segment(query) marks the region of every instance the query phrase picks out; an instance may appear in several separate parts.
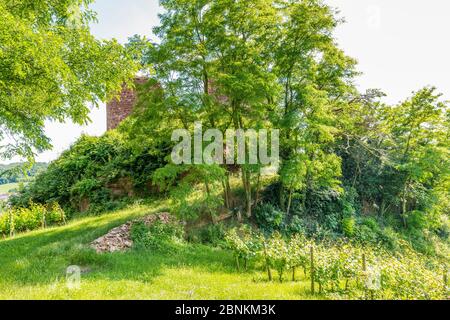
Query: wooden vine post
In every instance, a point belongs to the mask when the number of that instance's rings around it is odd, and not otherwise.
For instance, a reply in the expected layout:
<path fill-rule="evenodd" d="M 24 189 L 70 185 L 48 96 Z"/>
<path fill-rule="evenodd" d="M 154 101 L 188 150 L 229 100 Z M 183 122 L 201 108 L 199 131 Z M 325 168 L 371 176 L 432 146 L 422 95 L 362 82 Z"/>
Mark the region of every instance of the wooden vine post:
<path fill-rule="evenodd" d="M 366 271 L 367 271 L 366 261 L 366 257 L 364 253 L 362 255 L 362 262 L 363 278 L 364 284 L 363 282 L 364 288 L 364 298 L 367 299 L 367 275 Z"/>
<path fill-rule="evenodd" d="M 13 237 L 14 235 L 15 230 L 14 221 L 14 215 L 12 210 L 10 210 L 9 213 L 9 225 L 10 233 L 10 237 Z"/>
<path fill-rule="evenodd" d="M 263 244 L 265 259 L 266 265 L 269 281 L 272 281 L 272 274 L 271 272 L 269 259 L 267 253 L 267 249 L 265 241 Z"/>
<path fill-rule="evenodd" d="M 367 269 L 366 266 L 366 257 L 364 253 L 363 252 L 362 259 L 362 269 L 365 273 Z"/>
<path fill-rule="evenodd" d="M 310 251 L 310 258 L 311 276 L 310 274 L 311 282 L 311 293 L 314 294 L 315 294 L 315 280 L 314 273 L 315 275 L 314 258 L 314 249 L 312 245 L 311 244 Z"/>
<path fill-rule="evenodd" d="M 447 266 L 444 265 L 443 274 L 443 286 L 444 296 L 447 297 L 448 291 L 447 287 L 448 281 L 448 271 Z"/>

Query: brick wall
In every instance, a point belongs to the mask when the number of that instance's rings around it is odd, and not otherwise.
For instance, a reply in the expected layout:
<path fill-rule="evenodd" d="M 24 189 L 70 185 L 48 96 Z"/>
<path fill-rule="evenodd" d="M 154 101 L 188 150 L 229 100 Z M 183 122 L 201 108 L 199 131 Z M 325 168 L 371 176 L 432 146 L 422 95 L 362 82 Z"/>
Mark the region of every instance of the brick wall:
<path fill-rule="evenodd" d="M 130 115 L 137 100 L 137 95 L 135 90 L 124 86 L 120 95 L 120 99 L 114 99 L 106 104 L 107 118 L 107 130 L 115 129 L 126 117 Z M 144 84 L 147 80 L 147 78 L 136 78 L 135 81 L 136 84 Z"/>

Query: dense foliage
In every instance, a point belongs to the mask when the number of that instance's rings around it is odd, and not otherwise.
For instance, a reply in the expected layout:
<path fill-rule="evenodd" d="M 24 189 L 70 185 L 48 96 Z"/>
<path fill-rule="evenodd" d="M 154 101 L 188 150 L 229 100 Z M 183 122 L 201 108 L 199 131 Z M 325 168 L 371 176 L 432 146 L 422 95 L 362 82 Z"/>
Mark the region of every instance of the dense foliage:
<path fill-rule="evenodd" d="M 43 130 L 45 120 L 87 122 L 88 102 L 95 104 L 110 97 L 131 77 L 138 66 L 149 78 L 148 84 L 138 85 L 139 100 L 132 114 L 118 128 L 98 137 L 83 136 L 9 201 L 10 206 L 0 216 L 0 234 L 7 235 L 66 222 L 66 214 L 82 211 L 97 213 L 118 208 L 135 198 L 143 198 L 155 193 L 167 197 L 170 211 L 191 228 L 186 237 L 189 241 L 228 247 L 233 253 L 237 271 L 243 272 L 252 268 L 266 272 L 269 280 L 296 281 L 299 269 L 311 283 L 311 289 L 329 297 L 399 299 L 440 299 L 448 297 L 447 274 L 450 228 L 450 107 L 434 87 L 422 88 L 395 105 L 383 103 L 384 94 L 375 88 L 362 93 L 355 88 L 356 62 L 337 46 L 333 33 L 341 21 L 333 9 L 320 0 L 161 0 L 160 25 L 153 30 L 159 41 L 151 44 L 146 37 L 133 36 L 124 47 L 113 41 L 97 41 L 90 35 L 88 25 L 94 14 L 85 8 L 92 0 L 22 1 L 0 0 L 0 141 L 11 135 L 15 142 L 0 146 L 0 156 L 20 155 L 32 158 L 34 151 L 50 147 Z M 261 161 L 254 164 L 174 164 L 170 160 L 173 130 L 182 128 L 194 132 L 194 123 L 202 123 L 203 129 L 236 130 L 280 129 L 279 162 L 271 168 Z M 130 233 L 136 249 L 175 253 L 184 236 L 182 224 L 156 222 L 150 225 L 135 222 Z M 238 227 L 228 230 L 217 221 L 231 216 Z M 17 178 L 1 174 L 0 182 Z M 264 169 L 274 169 L 269 177 L 264 175 Z M 205 143 L 196 147 L 211 151 Z"/>
<path fill-rule="evenodd" d="M 267 272 L 269 280 L 273 280 L 272 269 L 277 271 L 279 281 L 284 281 L 288 272 L 292 281 L 296 281 L 296 269 L 300 268 L 311 281 L 311 290 L 326 294 L 332 297 L 336 294 L 341 297 L 353 298 L 390 299 L 442 299 L 447 297 L 448 291 L 446 280 L 447 268 L 437 260 L 432 260 L 415 252 L 405 243 L 402 253 L 398 252 L 394 254 L 379 247 L 353 245 L 341 242 L 328 243 L 309 240 L 299 234 L 285 239 L 278 232 L 267 238 L 246 227 L 230 229 L 226 236 L 228 247 L 234 252 L 238 269 L 242 260 L 247 264 L 250 259 L 264 267 Z"/>
<path fill-rule="evenodd" d="M 151 46 L 145 44 L 146 40 L 135 37 L 131 42 L 134 48 L 141 48 L 140 62 L 150 71 L 152 90 L 144 90 L 134 115 L 124 127 L 131 142 L 137 145 L 153 147 L 162 141 L 170 145 L 170 134 L 174 129 L 183 128 L 192 131 L 194 122 L 201 121 L 204 130 L 217 128 L 224 132 L 228 129 L 243 129 L 276 128 L 280 130 L 280 162 L 276 180 L 267 193 L 262 188 L 261 165 L 205 165 L 198 169 L 170 164 L 156 173 L 155 182 L 174 190 L 181 208 L 186 208 L 187 195 L 194 184 L 203 184 L 206 196 L 203 203 L 221 203 L 229 209 L 242 212 L 269 231 L 302 230 L 325 237 L 343 235 L 374 243 L 382 241 L 390 243 L 396 232 L 400 232 L 418 248 L 427 251 L 427 245 L 436 235 L 448 242 L 450 202 L 450 107 L 434 87 L 424 87 L 396 105 L 383 104 L 384 94 L 376 89 L 361 94 L 353 84 L 357 72 L 356 63 L 337 46 L 332 32 L 340 22 L 332 8 L 319 1 L 280 1 L 275 4 L 267 0 L 217 1 L 161 1 L 165 11 L 161 16 L 161 24 L 153 30 L 161 41 Z M 236 195 L 230 188 L 230 178 L 240 176 L 242 194 Z M 223 190 L 221 199 L 209 191 L 211 184 Z M 196 208 L 189 207 L 190 216 L 195 217 Z M 186 183 L 176 183 L 180 175 Z"/>
<path fill-rule="evenodd" d="M 46 206 L 34 203 L 30 203 L 27 208 L 10 209 L 0 213 L 0 235 L 4 236 L 9 235 L 7 236 L 13 235 L 17 232 L 29 231 L 40 228 L 44 228 L 52 225 L 65 223 L 66 220 L 64 212 L 57 203 L 52 203 Z"/>
<path fill-rule="evenodd" d="M 242 219 L 242 212 L 268 234 L 279 232 L 286 235 L 300 232 L 323 239 L 345 237 L 362 243 L 383 244 L 392 249 L 398 248 L 398 240 L 406 239 L 423 252 L 436 253 L 433 243 L 440 241 L 448 244 L 450 201 L 450 109 L 433 87 L 423 88 L 395 106 L 383 103 L 383 93 L 374 89 L 360 94 L 352 83 L 357 72 L 355 61 L 338 48 L 332 32 L 340 22 L 332 8 L 319 1 L 281 1 L 276 4 L 267 0 L 217 1 L 161 1 L 165 11 L 161 16 L 161 24 L 153 30 L 161 42 L 152 44 L 144 37 L 134 36 L 125 47 L 150 78 L 149 82 L 139 88 L 139 101 L 132 116 L 127 119 L 116 132 L 97 138 L 84 137 L 50 166 L 48 170 L 11 202 L 17 206 L 26 206 L 29 200 L 41 203 L 55 201 L 74 210 L 85 210 L 87 203 L 92 211 L 115 208 L 114 186 L 128 181 L 134 191 L 122 195 L 143 194 L 157 185 L 159 191 L 171 197 L 173 211 L 186 221 L 210 216 L 212 221 L 224 210 L 232 212 Z M 250 165 L 175 165 L 168 159 L 173 146 L 170 135 L 174 129 L 184 128 L 192 131 L 195 121 L 201 121 L 204 129 L 243 129 L 276 128 L 280 130 L 280 158 L 279 169 L 268 186 L 263 183 L 262 164 Z"/>
<path fill-rule="evenodd" d="M 26 207 L 30 201 L 44 204 L 54 202 L 59 203 L 70 212 L 81 211 L 99 212 L 116 208 L 121 205 L 120 198 L 131 197 L 135 194 L 139 195 L 148 194 L 149 190 L 148 184 L 151 183 L 151 176 L 154 170 L 163 165 L 163 160 L 157 155 L 147 152 L 136 154 L 125 142 L 120 134 L 112 131 L 101 137 L 95 137 L 83 136 L 56 160 L 49 165 L 47 170 L 38 175 L 35 180 L 16 195 L 12 197 L 11 202 L 15 207 Z"/>
<path fill-rule="evenodd" d="M 134 248 L 141 250 L 145 249 L 150 250 L 157 250 L 161 251 L 174 249 L 174 245 L 181 242 L 183 238 L 183 227 L 178 223 L 173 221 L 169 222 L 165 222 L 158 220 L 148 225 L 143 222 L 134 223 L 131 230 L 131 239 L 132 239 Z"/>
<path fill-rule="evenodd" d="M 241 217 L 243 212 L 268 234 L 278 231 L 286 235 L 302 232 L 308 235 L 326 239 L 344 236 L 362 243 L 382 244 L 395 249 L 400 239 L 406 239 L 423 252 L 437 253 L 431 244 L 437 241 L 448 243 L 450 202 L 450 113 L 448 105 L 432 87 L 423 88 L 395 106 L 382 103 L 384 94 L 374 89 L 360 94 L 352 83 L 357 72 L 355 61 L 344 54 L 333 39 L 333 30 L 340 22 L 331 8 L 320 1 L 280 1 L 276 6 L 270 0 L 219 1 L 161 1 L 165 10 L 160 25 L 153 30 L 161 41 L 153 45 L 144 37 L 134 36 L 125 47 L 151 79 L 139 89 L 139 101 L 132 116 L 121 125 L 119 131 L 100 138 L 84 137 L 50 166 L 46 173 L 11 202 L 22 207 L 31 200 L 42 203 L 56 201 L 77 211 L 88 202 L 94 211 L 115 208 L 111 185 L 129 180 L 139 195 L 157 185 L 159 191 L 171 197 L 173 211 L 186 221 L 208 215 L 213 221 L 225 208 Z M 171 139 L 172 130 L 182 128 L 193 130 L 194 121 L 201 121 L 204 129 L 243 129 L 276 128 L 280 130 L 280 160 L 278 172 L 268 185 L 262 184 L 261 165 L 173 165 L 168 159 L 174 143 Z"/>

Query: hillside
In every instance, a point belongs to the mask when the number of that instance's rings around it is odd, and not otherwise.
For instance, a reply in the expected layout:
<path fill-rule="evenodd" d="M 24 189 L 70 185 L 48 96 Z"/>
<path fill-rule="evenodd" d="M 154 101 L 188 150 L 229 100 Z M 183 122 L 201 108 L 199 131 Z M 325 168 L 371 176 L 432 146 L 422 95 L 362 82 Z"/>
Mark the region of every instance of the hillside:
<path fill-rule="evenodd" d="M 158 22 L 153 19 L 146 35 L 98 37 L 89 28 L 97 19 L 93 0 L 0 1 L 0 160 L 25 162 L 0 165 L 0 299 L 212 299 L 449 300 L 450 291 L 448 283 L 450 259 L 450 101 L 437 78 L 402 72 L 417 67 L 416 59 L 400 68 L 411 50 L 401 53 L 392 44 L 371 43 L 387 54 L 376 54 L 370 65 L 385 66 L 369 87 L 363 84 L 364 56 L 351 57 L 340 37 L 345 16 L 326 0 L 272 1 L 268 0 L 212 1 L 176 0 L 158 2 Z M 383 21 L 385 35 L 398 46 L 417 33 L 403 27 L 403 37 Z M 406 17 L 399 8 L 392 12 L 396 26 L 405 26 Z M 106 105 L 106 120 L 90 112 Z M 349 38 L 378 40 L 362 29 L 361 34 Z M 447 28 L 437 27 L 422 34 L 434 34 Z M 401 77 L 389 84 L 389 71 Z M 34 162 L 51 156 L 50 164 Z M 357 19 L 371 24 L 379 18 Z M 444 64 L 433 57 L 424 60 Z M 430 48 L 446 36 L 437 37 Z"/>
<path fill-rule="evenodd" d="M 264 274 L 258 270 L 238 274 L 234 267 L 232 254 L 227 251 L 198 244 L 187 244 L 176 253 L 161 253 L 134 251 L 99 255 L 87 247 L 89 243 L 112 228 L 136 217 L 161 210 L 162 204 L 149 207 L 137 207 L 97 217 L 90 217 L 74 220 L 65 226 L 36 231 L 19 235 L 14 238 L 0 241 L 0 276 L 0 299 L 193 299 L 307 299 L 311 297 L 308 291 L 309 281 L 288 282 L 282 283 L 265 281 Z M 81 288 L 77 290 L 69 290 L 66 286 L 66 268 L 71 265 L 79 265 L 85 272 L 81 277 Z"/>
<path fill-rule="evenodd" d="M 19 184 L 17 183 L 9 183 L 7 184 L 0 184 L 0 194 L 7 194 L 13 190 L 17 189 L 19 186 Z"/>
<path fill-rule="evenodd" d="M 28 181 L 39 173 L 43 171 L 47 168 L 48 164 L 41 162 L 37 162 L 32 165 L 31 169 L 26 169 L 26 165 L 23 163 L 0 164 L 0 187 L 5 184 L 14 183 L 25 181 Z"/>
<path fill-rule="evenodd" d="M 442 278 L 437 269 L 428 268 L 437 262 L 431 258 L 417 256 L 411 252 L 397 258 L 386 256 L 374 258 L 383 265 L 382 283 L 383 291 L 370 291 L 362 278 L 365 273 L 360 273 L 362 261 L 365 269 L 367 256 L 367 270 L 372 270 L 370 265 L 373 255 L 368 247 L 363 248 L 361 261 L 355 254 L 362 252 L 356 247 L 344 245 L 337 251 L 325 244 L 309 242 L 315 249 L 316 292 L 312 295 L 308 263 L 295 274 L 295 281 L 291 279 L 292 269 L 287 270 L 280 282 L 278 266 L 283 256 L 283 249 L 278 249 L 279 242 L 276 237 L 267 240 L 269 253 L 273 260 L 272 269 L 273 280 L 269 281 L 264 264 L 260 259 L 250 258 L 238 272 L 234 253 L 229 247 L 202 244 L 197 241 L 183 241 L 167 247 L 149 249 L 136 246 L 124 252 L 97 253 L 90 247 L 90 243 L 114 228 L 134 219 L 167 210 L 168 201 L 159 201 L 150 206 L 136 205 L 123 210 L 98 216 L 92 216 L 73 219 L 66 225 L 19 234 L 12 238 L 0 240 L 0 299 L 214 299 L 337 299 L 394 298 L 435 299 L 444 293 Z M 333 266 L 343 255 L 352 259 L 345 267 L 351 273 L 325 287 L 321 286 L 321 277 L 333 270 Z M 81 272 L 79 287 L 71 287 L 71 266 L 76 266 Z M 309 252 L 310 245 L 297 248 L 301 252 Z M 403 285 L 395 285 L 399 280 Z"/>

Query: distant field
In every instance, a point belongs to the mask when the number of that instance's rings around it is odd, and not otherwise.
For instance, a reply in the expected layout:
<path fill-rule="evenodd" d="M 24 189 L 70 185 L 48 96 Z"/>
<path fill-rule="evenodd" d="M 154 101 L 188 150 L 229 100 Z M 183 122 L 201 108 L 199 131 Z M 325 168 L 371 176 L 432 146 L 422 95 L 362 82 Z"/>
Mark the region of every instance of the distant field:
<path fill-rule="evenodd" d="M 6 184 L 0 185 L 0 194 L 6 194 L 10 192 L 10 191 L 18 188 L 19 187 L 19 183 L 9 183 L 11 184 Z"/>

